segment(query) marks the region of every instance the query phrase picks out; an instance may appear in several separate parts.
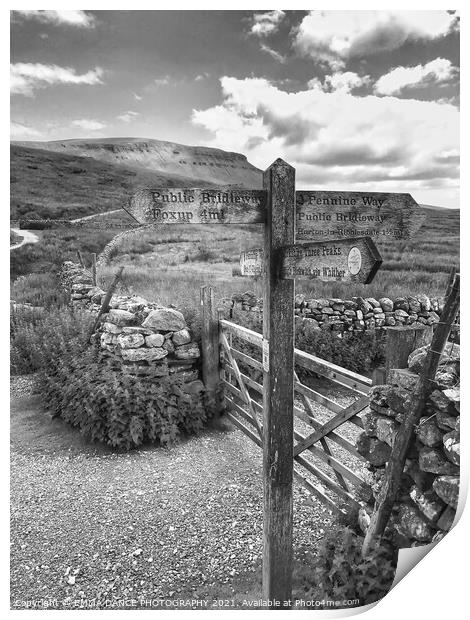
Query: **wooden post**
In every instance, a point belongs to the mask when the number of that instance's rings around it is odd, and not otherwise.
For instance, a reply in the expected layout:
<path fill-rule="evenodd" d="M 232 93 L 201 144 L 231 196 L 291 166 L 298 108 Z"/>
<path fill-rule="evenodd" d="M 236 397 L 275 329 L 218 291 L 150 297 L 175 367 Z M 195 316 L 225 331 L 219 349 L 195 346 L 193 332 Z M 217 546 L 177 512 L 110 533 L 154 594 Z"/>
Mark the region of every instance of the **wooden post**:
<path fill-rule="evenodd" d="M 221 406 L 217 395 L 220 378 L 219 377 L 219 319 L 217 309 L 215 308 L 214 299 L 213 288 L 209 286 L 202 286 L 200 290 L 200 299 L 202 314 L 202 328 L 201 332 L 202 356 L 202 374 L 203 380 L 210 405 L 214 407 L 216 412 L 220 414 Z"/>
<path fill-rule="evenodd" d="M 85 264 L 81 253 L 80 250 L 77 250 L 77 256 L 80 264 L 82 268 L 85 268 Z"/>
<path fill-rule="evenodd" d="M 376 540 L 381 537 L 387 525 L 399 489 L 406 458 L 406 454 L 416 426 L 423 412 L 427 398 L 434 388 L 433 382 L 441 354 L 444 348 L 454 320 L 459 309 L 460 297 L 460 280 L 459 275 L 455 275 L 439 323 L 434 333 L 423 368 L 412 396 L 411 407 L 399 429 L 393 444 L 391 455 L 386 467 L 385 475 L 367 533 L 363 544 L 362 553 L 364 557 L 369 554 Z"/>
<path fill-rule="evenodd" d="M 418 325 L 394 327 L 387 328 L 386 347 L 385 380 L 387 380 L 390 370 L 394 368 L 407 368 L 407 363 L 408 357 L 413 350 L 430 343 L 432 336 L 432 327 L 419 324 Z"/>
<path fill-rule="evenodd" d="M 121 266 L 116 273 L 113 281 L 105 296 L 99 311 L 96 317 L 92 327 L 90 331 L 88 339 L 90 339 L 92 335 L 96 330 L 100 322 L 101 316 L 108 311 L 109 303 L 124 270 L 124 266 Z"/>
<path fill-rule="evenodd" d="M 92 253 L 92 281 L 94 286 L 97 286 L 97 277 L 96 258 L 96 253 Z"/>
<path fill-rule="evenodd" d="M 264 413 L 263 434 L 263 480 L 264 502 L 263 553 L 263 600 L 271 603 L 271 609 L 290 608 L 292 591 L 293 459 L 293 400 L 294 354 L 294 280 L 281 280 L 279 276 L 281 248 L 293 244 L 295 235 L 295 169 L 278 158 L 263 174 L 263 186 L 267 193 L 267 205 L 264 248 L 265 270 L 263 321 L 263 404 Z"/>

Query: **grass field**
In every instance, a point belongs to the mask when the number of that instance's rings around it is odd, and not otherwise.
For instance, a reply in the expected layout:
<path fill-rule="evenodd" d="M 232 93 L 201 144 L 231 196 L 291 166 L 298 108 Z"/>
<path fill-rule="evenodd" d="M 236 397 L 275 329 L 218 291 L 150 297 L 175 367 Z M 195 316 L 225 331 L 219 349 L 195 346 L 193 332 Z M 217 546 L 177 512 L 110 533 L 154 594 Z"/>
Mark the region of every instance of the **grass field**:
<path fill-rule="evenodd" d="M 219 297 L 229 296 L 234 292 L 252 290 L 262 297 L 262 285 L 260 279 L 233 277 L 231 271 L 237 268 L 240 252 L 249 248 L 262 247 L 262 229 L 260 225 L 232 226 L 179 225 L 163 227 L 155 231 L 146 231 L 123 240 L 110 265 L 101 272 L 102 284 L 108 283 L 118 265 L 125 265 L 123 280 L 126 290 L 163 303 L 182 299 L 186 302 L 197 303 L 200 285 L 209 283 L 215 286 Z M 401 295 L 424 293 L 433 296 L 443 295 L 447 274 L 451 268 L 459 264 L 459 210 L 427 209 L 427 219 L 415 238 L 406 243 L 389 240 L 378 244 L 384 262 L 371 285 L 349 285 L 299 280 L 295 291 L 305 293 L 312 297 L 350 297 L 354 295 L 397 297 Z"/>
<path fill-rule="evenodd" d="M 212 283 L 220 297 L 229 296 L 236 291 L 252 290 L 261 297 L 262 283 L 252 278 L 234 277 L 241 251 L 262 246 L 262 225 L 236 226 L 177 225 L 163 227 L 153 231 L 143 231 L 122 242 L 110 265 L 99 275 L 104 286 L 109 281 L 117 265 L 125 265 L 123 289 L 166 303 L 198 302 L 200 284 Z M 11 218 L 74 218 L 121 208 L 137 188 L 145 186 L 202 186 L 211 184 L 199 179 L 159 173 L 73 154 L 11 145 Z M 459 263 L 459 211 L 428 207 L 426 221 L 416 236 L 405 244 L 388 239 L 378 244 L 384 263 L 370 286 L 299 280 L 295 289 L 312 297 L 350 297 L 355 295 L 396 297 L 402 295 L 422 293 L 439 296 L 444 290 L 447 272 Z M 54 272 L 65 259 L 76 259 L 76 251 L 80 250 L 89 260 L 92 252 L 99 253 L 120 229 L 112 227 L 112 222 L 130 221 L 130 216 L 123 212 L 104 217 L 109 224 L 104 230 L 63 229 L 39 231 L 40 243 L 27 245 L 11 252 L 11 280 L 21 275 Z"/>

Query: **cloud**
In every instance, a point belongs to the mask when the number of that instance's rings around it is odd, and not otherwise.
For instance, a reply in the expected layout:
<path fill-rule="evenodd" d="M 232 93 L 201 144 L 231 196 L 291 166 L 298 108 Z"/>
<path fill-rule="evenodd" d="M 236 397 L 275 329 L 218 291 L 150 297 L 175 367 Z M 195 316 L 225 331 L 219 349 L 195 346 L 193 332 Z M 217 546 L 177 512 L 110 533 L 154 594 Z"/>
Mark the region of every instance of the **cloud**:
<path fill-rule="evenodd" d="M 15 10 L 14 13 L 19 15 L 25 19 L 33 19 L 45 23 L 49 23 L 57 25 L 67 25 L 86 28 L 87 27 L 93 27 L 95 24 L 95 20 L 92 15 L 82 10 Z"/>
<path fill-rule="evenodd" d="M 321 86 L 295 92 L 287 92 L 263 78 L 245 78 L 222 77 L 221 82 L 223 94 L 223 104 L 203 110 L 193 110 L 193 122 L 214 133 L 214 137 L 208 145 L 245 153 L 253 163 L 263 169 L 279 156 L 296 167 L 299 187 L 313 186 L 334 189 L 365 189 L 381 191 L 410 191 L 417 189 L 455 186 L 458 167 L 456 157 L 459 147 L 459 111 L 453 106 L 434 102 L 369 95 L 357 97 L 342 86 L 331 92 L 325 92 Z M 338 86 L 341 82 L 339 75 L 337 80 L 329 80 Z"/>
<path fill-rule="evenodd" d="M 281 63 L 281 64 L 285 64 L 287 60 L 285 56 L 263 43 L 260 45 L 260 49 L 264 52 L 268 54 L 277 61 Z"/>
<path fill-rule="evenodd" d="M 263 13 L 255 13 L 251 22 L 250 34 L 260 37 L 265 37 L 273 33 L 277 30 L 285 15 L 284 11 L 280 10 L 273 10 Z"/>
<path fill-rule="evenodd" d="M 163 77 L 154 79 L 154 84 L 158 86 L 162 86 L 170 84 L 170 76 L 168 75 Z"/>
<path fill-rule="evenodd" d="M 98 67 L 83 74 L 78 74 L 74 68 L 36 63 L 17 63 L 10 65 L 10 83 L 11 93 L 28 96 L 33 96 L 35 90 L 55 85 L 68 84 L 84 84 L 89 85 L 102 84 L 103 69 Z"/>
<path fill-rule="evenodd" d="M 354 89 L 365 85 L 369 83 L 371 79 L 370 76 L 360 76 L 354 72 L 349 71 L 347 72 L 338 72 L 325 76 L 323 83 L 317 78 L 312 78 L 308 83 L 309 88 L 314 89 L 319 89 L 325 92 L 330 92 L 341 91 L 347 93 Z"/>
<path fill-rule="evenodd" d="M 456 16 L 444 11 L 376 11 L 352 10 L 350 11 L 312 11 L 304 17 L 296 32 L 294 46 L 299 53 L 326 62 L 336 62 L 354 57 L 366 56 L 385 51 L 397 49 L 409 40 L 432 40 L 443 36 L 456 26 Z"/>
<path fill-rule="evenodd" d="M 34 139 L 38 137 L 42 136 L 42 133 L 28 125 L 17 121 L 12 120 L 10 124 L 10 139 L 14 140 L 27 139 Z"/>
<path fill-rule="evenodd" d="M 105 128 L 106 124 L 100 121 L 95 120 L 91 119 L 77 119 L 72 121 L 72 125 L 86 131 L 95 131 Z"/>
<path fill-rule="evenodd" d="M 408 88 L 416 88 L 431 83 L 437 84 L 451 80 L 456 74 L 457 70 L 448 59 L 437 58 L 423 65 L 419 65 L 411 67 L 405 67 L 401 66 L 393 69 L 379 78 L 374 86 L 374 91 L 379 94 L 386 95 L 400 94 L 403 89 Z"/>
<path fill-rule="evenodd" d="M 201 74 L 196 75 L 195 80 L 196 81 L 201 81 L 209 78 L 210 76 L 211 75 L 207 72 L 204 72 Z"/>
<path fill-rule="evenodd" d="M 140 101 L 143 99 L 142 96 L 139 95 L 135 93 L 133 93 L 133 96 L 135 100 Z"/>
<path fill-rule="evenodd" d="M 129 110 L 117 116 L 117 119 L 121 121 L 126 123 L 130 122 L 140 115 L 139 114 L 139 113 Z"/>

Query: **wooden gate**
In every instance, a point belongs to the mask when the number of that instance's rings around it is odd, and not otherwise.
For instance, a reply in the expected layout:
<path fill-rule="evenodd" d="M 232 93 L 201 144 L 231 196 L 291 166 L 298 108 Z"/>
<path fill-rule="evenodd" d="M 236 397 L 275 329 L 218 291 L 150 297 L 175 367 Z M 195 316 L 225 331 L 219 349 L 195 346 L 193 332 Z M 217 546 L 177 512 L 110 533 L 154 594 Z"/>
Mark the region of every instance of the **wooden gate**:
<path fill-rule="evenodd" d="M 355 449 L 354 436 L 364 427 L 360 415 L 369 405 L 367 394 L 373 382 L 367 378 L 295 348 L 294 355 L 295 368 L 294 381 L 295 398 L 294 415 L 294 476 L 314 496 L 334 512 L 344 513 L 346 505 L 360 506 L 353 489 L 361 487 L 363 492 L 369 487 L 357 472 L 344 461 L 353 460 L 358 464 L 366 461 Z M 220 364 L 220 380 L 223 387 L 223 396 L 227 418 L 261 448 L 263 440 L 262 425 L 263 365 L 262 356 L 263 336 L 258 333 L 222 318 L 219 322 Z M 302 382 L 299 377 L 303 369 L 327 379 L 340 388 L 343 397 L 354 398 L 353 402 L 344 406 Z M 348 437 L 340 433 L 339 428 L 345 425 L 349 425 Z M 326 414 L 320 413 L 315 405 L 321 405 L 320 410 Z"/>

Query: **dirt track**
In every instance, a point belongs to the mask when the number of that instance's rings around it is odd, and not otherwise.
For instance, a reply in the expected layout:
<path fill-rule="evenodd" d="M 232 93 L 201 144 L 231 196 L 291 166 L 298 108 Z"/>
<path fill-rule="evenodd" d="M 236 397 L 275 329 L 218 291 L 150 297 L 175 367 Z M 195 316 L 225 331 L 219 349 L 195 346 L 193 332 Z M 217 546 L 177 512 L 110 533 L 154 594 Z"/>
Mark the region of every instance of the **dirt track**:
<path fill-rule="evenodd" d="M 39 237 L 34 233 L 31 232 L 31 231 L 15 228 L 10 229 L 19 236 L 23 237 L 22 241 L 16 244 L 10 246 L 10 251 L 22 247 L 23 245 L 36 243 L 39 241 Z"/>

